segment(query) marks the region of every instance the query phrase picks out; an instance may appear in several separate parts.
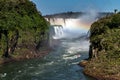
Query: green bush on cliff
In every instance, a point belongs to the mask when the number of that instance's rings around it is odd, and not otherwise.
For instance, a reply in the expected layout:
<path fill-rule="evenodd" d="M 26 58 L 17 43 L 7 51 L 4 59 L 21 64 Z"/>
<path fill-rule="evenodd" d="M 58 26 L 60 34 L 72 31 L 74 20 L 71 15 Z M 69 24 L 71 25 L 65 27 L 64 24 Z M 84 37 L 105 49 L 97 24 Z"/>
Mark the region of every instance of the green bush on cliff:
<path fill-rule="evenodd" d="M 97 57 L 92 57 L 91 60 L 90 60 L 85 68 L 85 73 L 90 75 L 98 79 L 111 80 L 111 79 L 115 80 L 119 80 L 120 78 L 120 13 L 116 13 L 118 14 L 114 14 L 110 16 L 105 17 L 93 23 L 90 29 L 90 40 L 92 48 L 91 48 L 93 52 L 93 50 L 97 50 L 98 51 L 94 54 L 97 54 Z"/>
<path fill-rule="evenodd" d="M 29 49 L 28 48 L 31 46 L 36 49 L 36 48 L 38 49 L 40 45 L 38 44 L 42 43 L 40 42 L 46 40 L 47 36 L 48 24 L 45 19 L 41 16 L 41 13 L 37 11 L 35 4 L 28 0 L 0 0 L 0 54 L 4 57 L 8 57 L 12 55 L 13 55 L 13 53 L 19 49 L 22 51 L 23 48 Z M 17 52 L 15 53 L 19 53 L 21 52 Z"/>
<path fill-rule="evenodd" d="M 120 58 L 120 54 L 117 53 L 120 53 L 120 14 L 118 13 L 119 14 L 115 14 L 111 16 L 103 18 L 92 24 L 90 31 L 91 33 L 90 37 L 90 41 L 92 45 L 94 48 L 98 48 L 98 53 L 103 50 L 105 50 L 105 53 L 107 53 L 107 56 L 111 57 L 115 57 L 115 56 Z"/>

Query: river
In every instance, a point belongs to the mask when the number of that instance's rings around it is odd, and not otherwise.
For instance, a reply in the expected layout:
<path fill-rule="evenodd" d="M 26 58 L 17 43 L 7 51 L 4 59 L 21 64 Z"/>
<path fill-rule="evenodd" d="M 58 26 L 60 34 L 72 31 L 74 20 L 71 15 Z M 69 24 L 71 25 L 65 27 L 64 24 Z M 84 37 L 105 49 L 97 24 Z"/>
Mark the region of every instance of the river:
<path fill-rule="evenodd" d="M 55 49 L 46 56 L 44 58 L 36 59 L 26 60 L 18 62 L 10 63 L 2 65 L 0 65 L 0 80 L 95 80 L 91 78 L 86 76 L 81 72 L 83 72 L 83 68 L 77 65 L 81 60 L 88 58 L 88 50 L 89 42 L 85 40 L 67 40 L 63 39 L 65 40 L 60 40 L 60 41 L 59 45 L 55 47 Z"/>

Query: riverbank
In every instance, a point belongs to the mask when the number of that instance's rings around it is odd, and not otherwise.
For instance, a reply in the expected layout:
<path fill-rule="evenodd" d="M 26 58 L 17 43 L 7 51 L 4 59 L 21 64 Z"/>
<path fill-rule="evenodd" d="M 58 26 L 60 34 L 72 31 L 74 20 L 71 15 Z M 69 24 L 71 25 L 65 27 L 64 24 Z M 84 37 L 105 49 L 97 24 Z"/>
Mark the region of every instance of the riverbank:
<path fill-rule="evenodd" d="M 0 64 L 4 64 L 13 62 L 20 61 L 27 59 L 40 58 L 41 58 L 47 55 L 51 50 L 52 49 L 47 48 L 43 50 L 36 53 L 33 53 L 29 51 L 28 53 L 28 51 L 23 53 L 20 54 L 22 55 L 16 55 L 12 56 L 9 58 L 0 58 Z"/>
<path fill-rule="evenodd" d="M 78 64 L 83 67 L 84 67 L 84 71 L 83 72 L 84 74 L 94 78 L 98 80 L 120 80 L 120 71 L 119 73 L 120 69 L 119 65 L 115 64 L 117 65 L 112 65 L 109 63 L 107 62 L 109 61 L 103 62 L 95 61 L 95 59 L 93 60 L 89 60 L 91 61 L 85 60 L 82 61 Z"/>

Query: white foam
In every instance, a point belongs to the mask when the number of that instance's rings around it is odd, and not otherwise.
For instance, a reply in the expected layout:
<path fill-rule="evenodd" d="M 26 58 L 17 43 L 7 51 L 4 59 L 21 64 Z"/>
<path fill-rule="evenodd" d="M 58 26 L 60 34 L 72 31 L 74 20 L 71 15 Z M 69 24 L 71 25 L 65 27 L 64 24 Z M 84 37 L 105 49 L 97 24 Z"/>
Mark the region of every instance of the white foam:
<path fill-rule="evenodd" d="M 2 73 L 4 74 L 0 74 L 1 77 L 6 77 L 7 75 L 7 73 Z"/>
<path fill-rule="evenodd" d="M 63 59 L 67 60 L 71 60 L 76 59 L 80 57 L 81 57 L 81 55 L 77 55 L 71 56 L 64 56 L 63 54 Z"/>

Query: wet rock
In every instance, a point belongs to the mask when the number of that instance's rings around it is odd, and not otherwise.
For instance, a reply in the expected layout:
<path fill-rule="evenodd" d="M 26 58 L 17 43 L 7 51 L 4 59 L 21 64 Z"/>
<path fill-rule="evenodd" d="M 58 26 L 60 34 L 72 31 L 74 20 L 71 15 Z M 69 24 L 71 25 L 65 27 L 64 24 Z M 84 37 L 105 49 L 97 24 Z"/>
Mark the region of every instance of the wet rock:
<path fill-rule="evenodd" d="M 77 65 L 83 66 L 81 67 L 85 67 L 87 65 L 88 61 L 87 60 L 83 60 Z"/>

